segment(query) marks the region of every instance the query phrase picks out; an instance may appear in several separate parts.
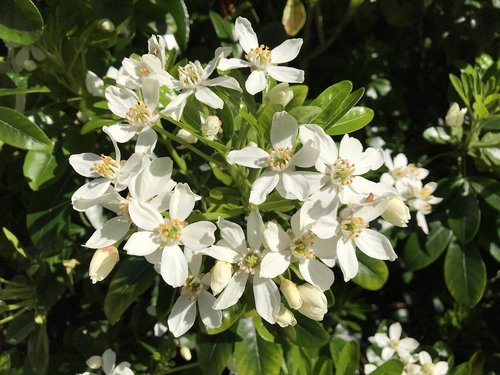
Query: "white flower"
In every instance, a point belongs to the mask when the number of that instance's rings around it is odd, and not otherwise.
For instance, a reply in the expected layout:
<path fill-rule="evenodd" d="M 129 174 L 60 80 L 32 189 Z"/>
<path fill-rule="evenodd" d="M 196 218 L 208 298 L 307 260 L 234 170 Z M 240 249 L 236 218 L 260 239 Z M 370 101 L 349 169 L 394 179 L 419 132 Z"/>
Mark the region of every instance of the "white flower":
<path fill-rule="evenodd" d="M 426 351 L 421 351 L 418 355 L 420 364 L 424 375 L 447 375 L 448 371 L 449 366 L 448 366 L 447 362 L 442 361 L 436 362 L 438 363 L 433 363 L 431 356 Z"/>
<path fill-rule="evenodd" d="M 232 277 L 232 267 L 231 263 L 225 262 L 226 261 L 217 260 L 214 267 L 212 268 L 210 286 L 214 294 L 215 295 L 219 294 L 229 283 Z"/>
<path fill-rule="evenodd" d="M 429 173 L 427 169 L 418 167 L 414 164 L 408 164 L 407 156 L 401 153 L 397 155 L 392 159 L 390 155 L 391 151 L 386 149 L 384 152 L 384 162 L 389 171 L 382 174 L 380 181 L 391 186 L 396 186 L 396 188 L 401 194 L 401 190 L 404 189 L 404 184 L 409 181 L 416 181 L 425 179 Z"/>
<path fill-rule="evenodd" d="M 411 218 L 410 212 L 408 207 L 398 195 L 394 197 L 389 199 L 386 209 L 382 215 L 381 215 L 383 219 L 396 226 L 401 227 L 407 227 L 407 223 Z"/>
<path fill-rule="evenodd" d="M 459 106 L 455 101 L 450 107 L 446 115 L 445 119 L 446 125 L 453 128 L 454 127 L 461 127 L 464 121 L 464 117 L 467 111 L 467 108 L 462 108 L 461 110 Z"/>
<path fill-rule="evenodd" d="M 300 308 L 302 304 L 302 300 L 299 292 L 295 283 L 287 279 L 286 279 L 281 282 L 280 289 L 284 296 L 288 304 L 291 308 L 296 309 Z"/>
<path fill-rule="evenodd" d="M 288 83 L 280 83 L 275 86 L 268 92 L 267 96 L 267 100 L 270 104 L 279 105 L 284 107 L 294 98 L 293 90 L 289 87 Z"/>
<path fill-rule="evenodd" d="M 319 189 L 321 176 L 315 172 L 301 171 L 295 171 L 295 166 L 307 168 L 315 164 L 318 155 L 318 151 L 311 140 L 304 142 L 302 148 L 296 152 L 294 146 L 298 134 L 299 126 L 294 117 L 284 111 L 275 113 L 273 117 L 270 134 L 272 147 L 266 151 L 258 147 L 248 146 L 240 150 L 232 151 L 227 155 L 227 161 L 231 164 L 235 163 L 251 168 L 265 168 L 269 169 L 253 182 L 249 202 L 257 205 L 263 203 L 275 187 L 284 198 L 304 200 L 312 193 Z"/>
<path fill-rule="evenodd" d="M 82 176 L 94 179 L 79 188 L 72 196 L 72 203 L 75 210 L 82 211 L 96 204 L 92 202 L 106 193 L 112 184 L 115 191 L 121 191 L 126 189 L 131 178 L 140 170 L 142 162 L 142 154 L 135 153 L 126 161 L 121 161 L 121 154 L 114 138 L 108 129 L 103 128 L 103 131 L 109 135 L 113 143 L 115 151 L 115 158 L 103 154 L 99 155 L 92 153 L 75 154 L 70 156 L 69 162 L 76 172 Z"/>
<path fill-rule="evenodd" d="M 385 211 L 387 204 L 387 200 L 381 200 L 345 208 L 342 212 L 339 218 L 339 222 L 337 242 L 336 249 L 339 264 L 344 276 L 345 282 L 356 276 L 360 267 L 356 256 L 356 246 L 369 257 L 382 260 L 395 260 L 397 257 L 389 240 L 383 235 L 375 230 L 369 229 L 369 222 L 380 216 Z"/>
<path fill-rule="evenodd" d="M 297 287 L 303 302 L 301 306 L 298 310 L 299 312 L 313 320 L 322 321 L 324 316 L 328 310 L 327 307 L 327 301 L 326 297 L 319 287 L 307 283 Z"/>
<path fill-rule="evenodd" d="M 297 322 L 292 312 L 286 308 L 282 303 L 280 307 L 276 321 L 276 322 L 279 326 L 283 328 L 292 325 L 290 326 L 295 326 Z"/>
<path fill-rule="evenodd" d="M 92 356 L 87 360 L 87 364 L 91 369 L 95 370 L 101 368 L 105 375 L 134 375 L 133 371 L 130 368 L 131 364 L 128 362 L 122 362 L 117 365 L 115 364 L 116 360 L 116 354 L 112 349 L 108 349 L 103 353 L 102 357 L 98 356 Z M 87 372 L 81 375 L 95 375 L 95 374 Z"/>
<path fill-rule="evenodd" d="M 167 47 L 165 38 L 160 35 L 152 35 L 148 40 L 148 53 L 157 57 L 160 61 L 162 69 L 165 68 L 166 62 L 166 57 L 165 48 Z M 175 37 L 174 40 L 175 42 Z M 170 49 L 172 48 L 167 48 Z"/>
<path fill-rule="evenodd" d="M 234 274 L 229 283 L 217 299 L 214 305 L 214 309 L 224 309 L 235 304 L 243 294 L 248 279 L 253 282 L 253 291 L 257 313 L 271 324 L 275 324 L 280 306 L 280 296 L 279 291 L 272 279 L 261 275 L 262 248 L 263 242 L 262 234 L 265 227 L 257 209 L 249 215 L 247 222 L 247 241 L 241 226 L 219 217 L 218 224 L 222 239 L 209 248 L 199 251 L 216 259 L 235 264 L 240 268 Z"/>
<path fill-rule="evenodd" d="M 439 203 L 444 199 L 431 195 L 437 189 L 437 183 L 433 182 L 430 182 L 423 186 L 421 181 L 417 181 L 408 185 L 408 204 L 411 210 L 417 211 L 416 217 L 418 226 L 420 227 L 425 234 L 430 234 L 425 216 L 432 212 L 432 206 Z"/>
<path fill-rule="evenodd" d="M 87 71 L 86 78 L 85 82 L 87 91 L 92 95 L 95 96 L 104 96 L 104 81 L 92 71 Z"/>
<path fill-rule="evenodd" d="M 247 92 L 253 95 L 262 91 L 267 85 L 267 74 L 279 82 L 294 83 L 302 83 L 304 80 L 304 71 L 289 67 L 282 67 L 276 65 L 288 62 L 296 58 L 303 43 L 302 39 L 291 39 L 287 40 L 272 50 L 264 45 L 259 45 L 257 37 L 249 21 L 243 17 L 238 17 L 235 23 L 235 34 L 245 54 L 246 61 L 235 58 L 221 60 L 218 66 L 219 70 L 226 70 L 246 67 L 250 68 L 252 72 L 246 81 L 245 86 Z"/>
<path fill-rule="evenodd" d="M 384 361 L 388 360 L 396 353 L 399 358 L 403 359 L 411 355 L 412 352 L 418 348 L 419 344 L 415 339 L 409 337 L 401 339 L 402 329 L 401 325 L 398 323 L 394 323 L 389 328 L 389 336 L 385 333 L 377 333 L 368 340 L 382 349 L 382 353 L 381 356 Z"/>
<path fill-rule="evenodd" d="M 91 278 L 93 285 L 97 282 L 101 281 L 107 277 L 119 260 L 119 254 L 117 248 L 113 246 L 109 246 L 107 247 L 101 248 L 96 251 L 93 256 L 89 268 L 89 277 Z"/>
<path fill-rule="evenodd" d="M 202 135 L 207 139 L 213 141 L 217 139 L 219 135 L 223 132 L 222 125 L 222 121 L 216 115 L 212 115 L 207 117 L 203 125 L 202 126 Z"/>
<path fill-rule="evenodd" d="M 164 218 L 158 210 L 151 204 L 147 202 L 135 201 L 134 205 L 129 204 L 129 212 L 132 220 L 141 230 L 131 235 L 124 247 L 128 254 L 142 256 L 146 256 L 150 262 L 155 263 L 157 259 L 161 259 L 160 264 L 161 274 L 166 283 L 174 287 L 182 286 L 188 277 L 188 264 L 180 245 L 190 249 L 201 249 L 211 245 L 215 241 L 214 232 L 216 228 L 214 224 L 207 221 L 202 221 L 190 224 L 185 220 L 193 210 L 197 196 L 192 192 L 187 184 L 177 184 L 169 200 L 169 217 Z"/>
<path fill-rule="evenodd" d="M 133 91 L 125 88 L 110 86 L 105 90 L 105 96 L 108 101 L 108 107 L 113 113 L 123 119 L 127 120 L 127 124 L 116 124 L 109 127 L 109 132 L 117 142 L 121 143 L 128 142 L 134 135 L 145 136 L 147 132 L 152 132 L 149 136 L 156 137 L 156 133 L 151 129 L 158 122 L 159 116 L 156 111 L 159 101 L 159 85 L 158 81 L 146 77 L 142 82 L 142 97 L 140 97 Z"/>
<path fill-rule="evenodd" d="M 167 85 L 171 82 L 171 77 L 164 69 L 164 65 L 160 57 L 154 54 L 149 53 L 142 55 L 139 59 L 129 58 L 124 58 L 122 62 L 122 69 L 119 70 L 116 80 L 117 84 L 133 89 L 140 89 L 147 80 L 155 81 L 160 84 Z M 158 54 L 160 54 L 160 50 L 158 49 Z"/>
<path fill-rule="evenodd" d="M 289 266 L 291 262 L 298 262 L 298 267 L 303 278 L 310 283 L 318 286 L 323 290 L 329 289 L 334 280 L 334 275 L 332 270 L 328 266 L 334 266 L 336 240 L 318 238 L 310 229 L 301 216 L 300 210 L 291 218 L 291 231 L 285 232 L 278 223 L 272 222 L 268 223 L 264 232 L 264 236 L 266 243 L 270 250 L 262 259 L 261 270 L 261 275 L 265 277 L 273 278 L 284 273 Z M 315 258 L 319 258 L 322 262 L 319 261 Z"/>
<path fill-rule="evenodd" d="M 203 324 L 208 328 L 214 328 L 219 327 L 222 321 L 222 312 L 218 310 L 214 310 L 212 307 L 215 301 L 215 297 L 207 291 L 210 281 L 210 274 L 200 274 L 201 261 L 202 255 L 193 255 L 190 250 L 186 250 L 186 257 L 190 258 L 188 263 L 190 272 L 189 276 L 182 287 L 180 293 L 179 297 L 173 306 L 168 319 L 168 325 L 169 329 L 175 337 L 179 337 L 188 331 L 194 325 L 198 304 L 199 313 Z"/>
<path fill-rule="evenodd" d="M 197 100 L 215 109 L 223 108 L 224 103 L 222 99 L 213 92 L 209 87 L 214 86 L 219 86 L 239 91 L 241 91 L 239 84 L 233 77 L 223 76 L 212 79 L 208 79 L 215 69 L 219 60 L 230 53 L 230 49 L 220 47 L 215 52 L 215 57 L 203 68 L 199 61 L 189 62 L 186 66 L 178 68 L 178 80 L 170 76 L 170 82 L 166 85 L 175 90 L 180 91 L 180 94 L 172 100 L 161 113 L 170 116 L 176 120 L 180 119 L 187 101 L 188 97 L 194 94 Z"/>

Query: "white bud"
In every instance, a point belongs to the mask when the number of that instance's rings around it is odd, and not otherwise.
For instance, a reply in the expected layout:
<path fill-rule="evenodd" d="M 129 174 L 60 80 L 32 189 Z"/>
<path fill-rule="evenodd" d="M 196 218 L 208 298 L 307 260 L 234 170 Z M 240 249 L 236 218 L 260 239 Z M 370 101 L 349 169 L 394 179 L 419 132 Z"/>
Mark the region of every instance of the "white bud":
<path fill-rule="evenodd" d="M 250 147 L 258 147 L 257 143 L 256 143 L 252 141 L 251 141 L 247 143 L 247 146 Z"/>
<path fill-rule="evenodd" d="M 115 26 L 112 21 L 106 18 L 105 18 L 98 21 L 98 26 L 102 31 L 109 32 L 113 32 L 115 28 Z"/>
<path fill-rule="evenodd" d="M 101 356 L 95 355 L 94 355 L 87 360 L 86 363 L 88 367 L 94 370 L 101 368 L 103 363 L 102 358 Z"/>
<path fill-rule="evenodd" d="M 408 207 L 399 196 L 395 196 L 389 200 L 385 212 L 381 215 L 383 219 L 396 226 L 401 227 L 407 227 L 407 223 L 411 218 L 410 211 Z"/>
<path fill-rule="evenodd" d="M 300 312 L 311 319 L 318 321 L 322 320 L 324 315 L 327 311 L 327 301 L 326 297 L 320 288 L 316 286 L 307 283 L 297 287 L 301 298 L 303 302 L 301 306 L 298 310 Z"/>
<path fill-rule="evenodd" d="M 445 120 L 446 124 L 450 127 L 461 127 L 464 121 L 464 117 L 467 111 L 467 108 L 460 109 L 459 105 L 458 104 L 454 102 L 449 109 L 446 115 Z"/>
<path fill-rule="evenodd" d="M 215 296 L 222 291 L 226 287 L 230 281 L 232 276 L 232 264 L 224 261 L 218 260 L 217 259 L 216 263 L 211 272 L 211 277 L 210 286 Z"/>
<path fill-rule="evenodd" d="M 202 135 L 209 140 L 213 141 L 213 140 L 217 139 L 218 135 L 223 131 L 221 126 L 222 124 L 221 120 L 216 116 L 212 115 L 207 117 L 202 127 Z"/>
<path fill-rule="evenodd" d="M 92 258 L 89 269 L 89 275 L 93 283 L 101 281 L 107 277 L 119 260 L 119 256 L 117 248 L 113 246 L 110 246 L 96 250 Z"/>
<path fill-rule="evenodd" d="M 192 134 L 188 131 L 184 129 L 179 129 L 178 133 L 177 131 L 177 136 L 182 139 L 188 143 L 193 144 L 197 142 L 197 138 Z"/>
<path fill-rule="evenodd" d="M 267 99 L 270 104 L 278 104 L 284 107 L 292 100 L 294 95 L 293 90 L 289 87 L 288 83 L 280 83 L 272 88 L 268 93 Z"/>
<path fill-rule="evenodd" d="M 37 64 L 34 60 L 28 59 L 24 61 L 23 64 L 24 69 L 25 69 L 30 72 L 36 70 L 37 68 Z"/>
<path fill-rule="evenodd" d="M 180 349 L 180 353 L 183 358 L 187 361 L 190 361 L 192 359 L 192 355 L 190 349 L 186 346 L 182 346 Z"/>
<path fill-rule="evenodd" d="M 291 325 L 295 326 L 297 322 L 292 312 L 286 308 L 283 304 L 281 304 L 276 321 L 279 326 L 283 328 Z"/>
<path fill-rule="evenodd" d="M 295 309 L 299 309 L 301 306 L 303 302 L 300 296 L 300 294 L 297 288 L 296 284 L 289 280 L 284 280 L 281 284 L 280 288 L 282 292 L 285 297 L 287 302 L 291 308 Z"/>

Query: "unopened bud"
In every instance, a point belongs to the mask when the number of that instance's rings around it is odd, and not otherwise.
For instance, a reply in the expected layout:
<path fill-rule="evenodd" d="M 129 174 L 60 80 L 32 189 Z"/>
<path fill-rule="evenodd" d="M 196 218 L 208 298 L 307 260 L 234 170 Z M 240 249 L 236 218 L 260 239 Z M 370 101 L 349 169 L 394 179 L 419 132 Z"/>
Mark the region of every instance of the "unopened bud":
<path fill-rule="evenodd" d="M 183 358 L 187 361 L 190 361 L 192 359 L 192 355 L 190 349 L 186 346 L 182 346 L 180 349 L 180 353 Z"/>
<path fill-rule="evenodd" d="M 24 61 L 23 64 L 24 69 L 30 72 L 36 70 L 37 68 L 37 64 L 34 60 L 28 59 Z"/>
<path fill-rule="evenodd" d="M 299 289 L 300 296 L 303 302 L 301 307 L 297 310 L 311 319 L 318 321 L 322 320 L 327 311 L 327 299 L 326 297 L 319 287 L 309 284 L 304 284 L 297 287 L 298 291 Z"/>
<path fill-rule="evenodd" d="M 97 355 L 94 355 L 87 360 L 86 363 L 88 367 L 94 370 L 101 368 L 103 363 L 102 357 Z"/>
<path fill-rule="evenodd" d="M 289 87 L 288 83 L 280 83 L 272 88 L 268 93 L 267 99 L 270 104 L 278 104 L 284 107 L 294 98 L 293 90 Z"/>
<path fill-rule="evenodd" d="M 97 24 L 99 29 L 106 32 L 113 32 L 115 28 L 115 26 L 111 20 L 110 22 L 110 20 L 106 18 L 104 19 L 99 20 Z"/>
<path fill-rule="evenodd" d="M 281 304 L 276 321 L 279 326 L 281 327 L 285 327 L 290 326 L 290 325 L 295 326 L 297 322 L 292 312 L 286 308 L 283 304 Z"/>
<path fill-rule="evenodd" d="M 445 120 L 446 124 L 450 127 L 461 127 L 464 121 L 464 117 L 467 111 L 467 108 L 460 109 L 459 105 L 457 103 L 453 103 L 449 109 L 446 115 Z"/>
<path fill-rule="evenodd" d="M 227 286 L 231 279 L 232 275 L 232 264 L 224 261 L 218 260 L 217 259 L 216 263 L 211 272 L 211 288 L 215 296 L 219 293 Z"/>
<path fill-rule="evenodd" d="M 303 301 L 302 300 L 300 296 L 300 294 L 297 288 L 296 284 L 289 280 L 285 280 L 281 282 L 281 284 L 280 288 L 289 306 L 294 309 L 299 309 L 301 306 Z"/>
<path fill-rule="evenodd" d="M 223 131 L 221 126 L 222 124 L 221 120 L 216 116 L 212 115 L 207 117 L 202 127 L 202 135 L 209 140 L 213 141 L 213 140 L 217 139 L 218 135 Z"/>
<path fill-rule="evenodd" d="M 397 196 L 390 199 L 387 205 L 385 212 L 381 215 L 383 219 L 396 226 L 401 227 L 407 227 L 407 223 L 411 218 L 410 212 L 408 207 L 403 201 L 400 197 Z"/>
<path fill-rule="evenodd" d="M 258 147 L 257 143 L 256 143 L 252 141 L 251 141 L 247 143 L 247 146 L 250 147 Z"/>
<path fill-rule="evenodd" d="M 98 249 L 94 254 L 91 261 L 89 269 L 89 275 L 93 283 L 101 281 L 107 277 L 117 263 L 119 259 L 119 254 L 117 248 L 113 246 L 109 246 L 107 247 Z"/>
<path fill-rule="evenodd" d="M 306 11 L 304 5 L 301 0 L 288 0 L 283 11 L 282 22 L 283 25 L 287 34 L 291 36 L 295 36 L 303 27 L 305 23 L 306 19 Z"/>
<path fill-rule="evenodd" d="M 184 129 L 179 129 L 178 133 L 177 131 L 177 136 L 182 139 L 188 143 L 193 144 L 197 142 L 197 138 L 192 134 L 188 131 Z"/>
<path fill-rule="evenodd" d="M 67 275 L 68 274 L 71 274 L 76 266 L 80 264 L 76 259 L 70 259 L 66 260 L 63 260 L 62 263 L 66 270 Z"/>

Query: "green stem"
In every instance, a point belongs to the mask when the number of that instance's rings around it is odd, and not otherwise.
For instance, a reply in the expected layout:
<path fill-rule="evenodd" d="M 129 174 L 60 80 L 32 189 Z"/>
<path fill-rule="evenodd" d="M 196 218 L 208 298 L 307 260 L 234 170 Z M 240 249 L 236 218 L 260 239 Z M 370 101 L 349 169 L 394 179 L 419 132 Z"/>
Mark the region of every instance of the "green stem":
<path fill-rule="evenodd" d="M 179 366 L 173 369 L 166 372 L 165 374 L 170 374 L 177 373 L 182 371 L 199 367 L 199 362 L 196 362 L 188 364 L 181 366 Z"/>

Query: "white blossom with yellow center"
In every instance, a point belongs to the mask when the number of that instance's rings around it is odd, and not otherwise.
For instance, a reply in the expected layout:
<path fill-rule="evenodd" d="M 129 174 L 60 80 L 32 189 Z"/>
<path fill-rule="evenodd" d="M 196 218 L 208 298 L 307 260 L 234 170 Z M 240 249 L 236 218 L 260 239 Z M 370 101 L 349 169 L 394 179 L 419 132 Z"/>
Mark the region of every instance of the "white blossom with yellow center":
<path fill-rule="evenodd" d="M 302 83 L 304 80 L 304 71 L 295 68 L 279 66 L 277 65 L 289 62 L 296 58 L 299 53 L 303 42 L 302 39 L 291 39 L 287 40 L 272 50 L 267 46 L 263 44 L 259 44 L 257 37 L 250 23 L 246 18 L 238 17 L 235 23 L 235 35 L 245 53 L 245 60 L 234 58 L 229 59 L 225 58 L 221 59 L 218 68 L 221 70 L 227 70 L 246 67 L 251 69 L 251 73 L 247 79 L 245 85 L 247 92 L 254 95 L 264 90 L 267 85 L 267 76 L 270 76 L 279 82 L 290 83 Z"/>
<path fill-rule="evenodd" d="M 260 204 L 264 202 L 268 194 L 276 188 L 284 198 L 305 200 L 314 192 L 319 190 L 321 175 L 315 172 L 305 171 L 296 171 L 295 167 L 309 168 L 315 164 L 319 153 L 312 140 L 302 141 L 302 148 L 296 152 L 295 145 L 296 139 L 299 132 L 299 126 L 294 117 L 284 111 L 275 113 L 273 117 L 270 134 L 272 147 L 267 150 L 254 146 L 248 146 L 240 150 L 231 151 L 227 156 L 227 160 L 230 164 L 234 163 L 251 168 L 264 168 L 268 169 L 252 185 L 249 201 L 254 204 Z"/>
<path fill-rule="evenodd" d="M 418 167 L 414 164 L 408 162 L 406 155 L 399 153 L 393 158 L 391 158 L 391 150 L 384 150 L 384 161 L 385 165 L 388 169 L 388 172 L 382 174 L 380 181 L 386 184 L 397 187 L 398 192 L 404 190 L 404 185 L 410 182 L 419 181 L 424 179 L 428 176 L 429 172 L 427 169 Z"/>
<path fill-rule="evenodd" d="M 441 202 L 443 198 L 432 196 L 437 187 L 437 183 L 431 181 L 424 186 L 421 181 L 415 181 L 408 184 L 405 193 L 408 200 L 408 204 L 411 210 L 417 212 L 416 216 L 418 225 L 425 234 L 430 234 L 425 216 L 432 212 L 432 206 Z"/>
<path fill-rule="evenodd" d="M 389 328 L 388 333 L 376 333 L 374 336 L 369 338 L 370 342 L 382 348 L 381 359 L 386 361 L 393 357 L 395 353 L 401 359 L 408 357 L 418 348 L 419 344 L 415 339 L 409 337 L 405 338 L 401 338 L 402 332 L 402 328 L 400 323 L 393 323 Z"/>

